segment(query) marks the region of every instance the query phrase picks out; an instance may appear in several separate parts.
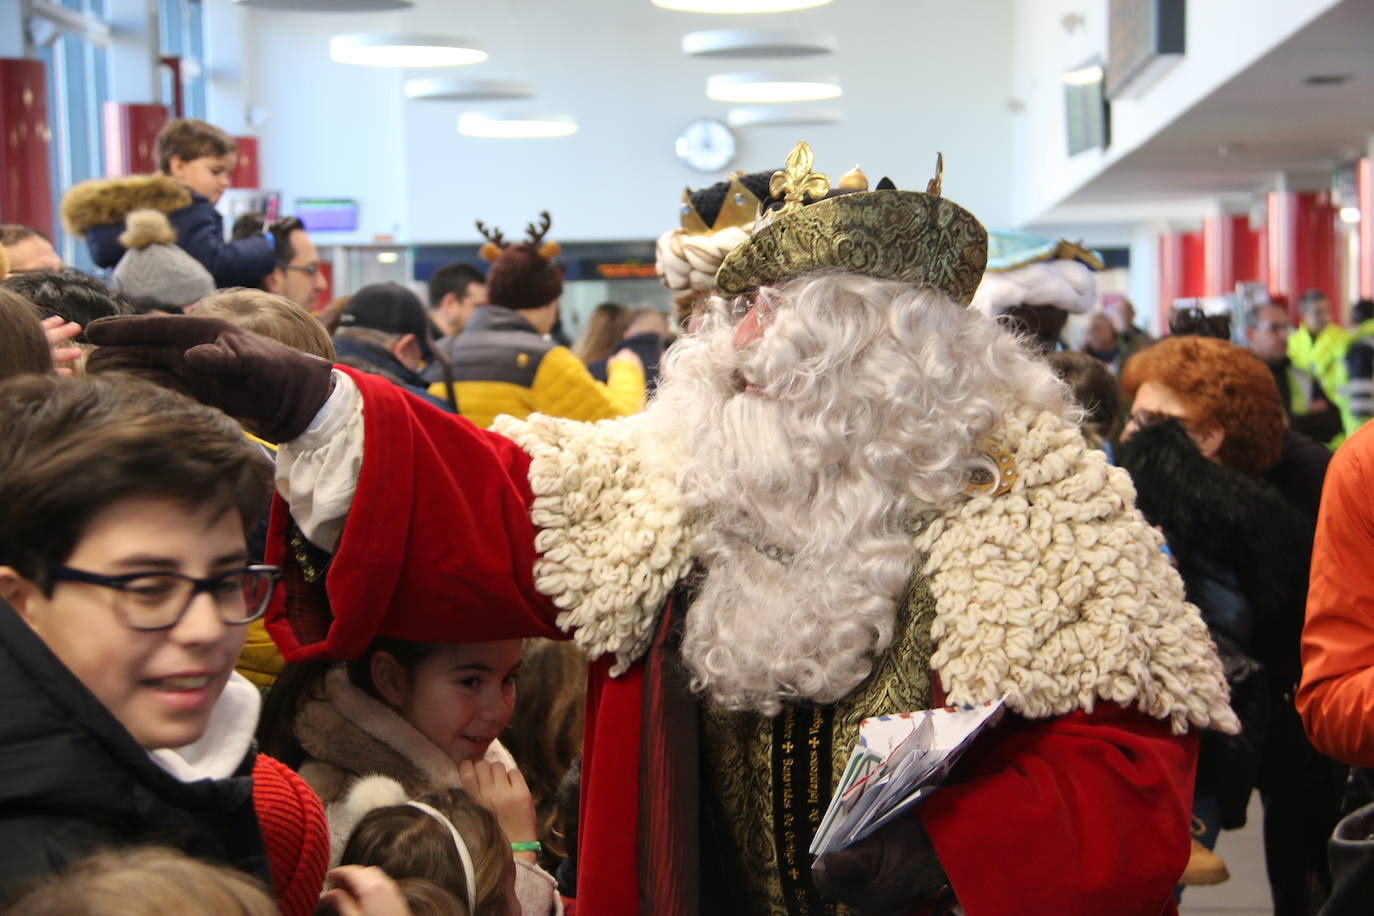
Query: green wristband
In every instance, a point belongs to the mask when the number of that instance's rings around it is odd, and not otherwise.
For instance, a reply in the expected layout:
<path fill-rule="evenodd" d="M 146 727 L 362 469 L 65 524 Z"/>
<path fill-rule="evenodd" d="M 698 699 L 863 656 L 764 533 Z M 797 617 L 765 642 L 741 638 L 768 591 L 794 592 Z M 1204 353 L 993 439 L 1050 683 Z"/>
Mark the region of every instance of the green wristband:
<path fill-rule="evenodd" d="M 537 853 L 543 850 L 539 841 L 525 841 L 523 842 L 511 842 L 511 848 L 513 852 L 533 852 Z"/>

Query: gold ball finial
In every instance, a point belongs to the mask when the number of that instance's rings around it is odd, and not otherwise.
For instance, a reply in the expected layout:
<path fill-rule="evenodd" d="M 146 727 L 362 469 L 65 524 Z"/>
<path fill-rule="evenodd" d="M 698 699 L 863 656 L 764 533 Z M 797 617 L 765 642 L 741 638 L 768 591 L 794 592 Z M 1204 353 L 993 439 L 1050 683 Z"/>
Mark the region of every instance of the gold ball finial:
<path fill-rule="evenodd" d="M 856 164 L 853 168 L 842 175 L 839 182 L 839 188 L 849 190 L 869 190 L 869 183 L 867 177 L 862 171 L 860 167 Z"/>

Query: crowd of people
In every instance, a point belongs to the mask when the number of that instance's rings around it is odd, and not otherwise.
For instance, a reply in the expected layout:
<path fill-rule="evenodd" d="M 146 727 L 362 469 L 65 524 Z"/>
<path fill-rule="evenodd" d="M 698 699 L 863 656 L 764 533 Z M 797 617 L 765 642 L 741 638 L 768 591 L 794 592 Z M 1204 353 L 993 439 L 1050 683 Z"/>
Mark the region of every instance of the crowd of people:
<path fill-rule="evenodd" d="M 320 308 L 320 253 L 299 219 L 241 218 L 227 234 L 216 206 L 236 163 L 233 139 L 205 122 L 175 119 L 157 139 L 158 174 L 87 182 L 67 193 L 62 217 L 107 275 L 65 268 L 46 236 L 25 226 L 0 226 L 0 898 L 5 913 L 481 914 L 1171 914 L 1187 886 L 1227 880 L 1217 835 L 1241 827 L 1256 791 L 1276 914 L 1356 913 L 1351 861 L 1327 857 L 1332 836 L 1357 846 L 1369 834 L 1374 700 L 1374 524 L 1368 499 L 1374 303 L 1356 305 L 1352 330 L 1335 326 L 1325 296 L 1305 295 L 1298 329 L 1278 302 L 1247 310 L 1241 347 L 1227 322 L 1180 314 L 1159 341 L 1134 326 L 1133 313 L 1094 314 L 1096 254 L 1062 240 L 988 231 L 933 180 L 919 193 L 849 171 L 833 186 L 803 142 L 777 171 L 743 174 L 684 196 L 679 224 L 657 240 L 657 267 L 675 311 L 601 304 L 576 342 L 561 339 L 562 269 L 546 212 L 517 240 L 479 222 L 486 266 L 447 264 L 428 278 L 428 303 L 401 284 L 369 284 Z M 1006 710 L 931 794 L 869 835 L 813 859 L 807 852 L 866 718 L 995 701 Z M 1071 314 L 1089 316 L 1081 352 L 1061 342 Z"/>

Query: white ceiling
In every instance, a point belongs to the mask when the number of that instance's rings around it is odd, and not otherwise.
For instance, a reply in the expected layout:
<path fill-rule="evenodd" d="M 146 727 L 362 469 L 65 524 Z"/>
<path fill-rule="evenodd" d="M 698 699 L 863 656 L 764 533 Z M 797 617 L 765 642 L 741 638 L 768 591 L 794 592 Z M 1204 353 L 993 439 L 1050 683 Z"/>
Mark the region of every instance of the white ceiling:
<path fill-rule="evenodd" d="M 1328 179 L 1333 166 L 1368 154 L 1369 137 L 1374 136 L 1374 0 L 1346 0 L 1317 19 L 1205 99 L 1136 150 L 1103 171 L 1057 208 L 1059 217 L 1097 205 L 1217 197 L 1245 197 L 1272 187 L 1277 173 L 1287 173 L 1301 184 Z M 1313 74 L 1342 74 L 1351 77 L 1340 85 L 1305 85 L 1304 80 Z"/>

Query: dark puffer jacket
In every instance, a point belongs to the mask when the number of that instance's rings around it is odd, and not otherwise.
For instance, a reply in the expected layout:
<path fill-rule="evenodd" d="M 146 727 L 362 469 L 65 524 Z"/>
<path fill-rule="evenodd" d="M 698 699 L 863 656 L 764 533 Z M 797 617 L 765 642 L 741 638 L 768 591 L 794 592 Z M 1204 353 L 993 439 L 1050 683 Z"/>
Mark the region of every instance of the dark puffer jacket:
<path fill-rule="evenodd" d="M 37 881 L 101 847 L 149 844 L 169 845 L 193 856 L 218 861 L 254 875 L 268 888 L 273 887 L 252 795 L 255 752 L 250 751 L 234 777 L 183 783 L 157 765 L 107 709 L 67 669 L 8 604 L 0 600 L 0 907 Z"/>

